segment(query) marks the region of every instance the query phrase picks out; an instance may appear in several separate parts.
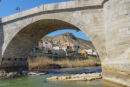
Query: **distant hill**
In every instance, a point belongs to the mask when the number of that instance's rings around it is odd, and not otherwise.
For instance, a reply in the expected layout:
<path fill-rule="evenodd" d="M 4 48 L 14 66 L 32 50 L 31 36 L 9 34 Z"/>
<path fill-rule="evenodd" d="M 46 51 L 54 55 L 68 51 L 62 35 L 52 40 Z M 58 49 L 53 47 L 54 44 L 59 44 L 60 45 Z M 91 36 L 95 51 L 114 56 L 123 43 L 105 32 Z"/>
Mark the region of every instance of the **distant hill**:
<path fill-rule="evenodd" d="M 66 43 L 66 42 L 71 43 L 77 45 L 79 45 L 81 49 L 95 49 L 92 43 L 90 42 L 92 41 L 84 40 L 75 36 L 71 33 L 64 33 L 62 34 L 51 37 L 45 37 L 41 39 L 44 41 L 52 41 L 54 44 L 59 45 Z"/>

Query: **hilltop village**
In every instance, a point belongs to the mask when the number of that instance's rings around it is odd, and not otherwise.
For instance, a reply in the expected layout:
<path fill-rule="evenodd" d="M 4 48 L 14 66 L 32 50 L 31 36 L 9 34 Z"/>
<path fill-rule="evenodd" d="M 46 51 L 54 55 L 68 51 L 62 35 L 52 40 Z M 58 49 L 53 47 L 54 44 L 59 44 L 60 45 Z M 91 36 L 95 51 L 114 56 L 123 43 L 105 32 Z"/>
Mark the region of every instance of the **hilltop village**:
<path fill-rule="evenodd" d="M 49 39 L 51 40 L 42 39 L 39 41 L 37 45 L 35 45 L 35 46 L 32 50 L 31 55 L 35 55 L 36 56 L 35 54 L 39 55 L 38 54 L 42 55 L 40 54 L 45 55 L 45 54 L 48 55 L 46 54 L 51 55 L 56 55 L 64 57 L 69 56 L 73 56 L 79 54 L 77 55 L 81 55 L 85 57 L 88 55 L 95 56 L 96 56 L 97 58 L 98 54 L 95 50 L 96 49 L 91 48 L 91 46 L 88 46 L 90 47 L 86 49 L 85 47 L 83 48 L 84 47 L 80 47 L 80 44 L 74 43 L 73 43 L 70 41 L 62 42 L 62 38 L 61 38 L 57 40 L 55 40 Z M 57 37 L 63 36 L 67 37 L 67 41 L 69 39 L 77 38 L 75 36 L 70 33 L 66 33 L 56 36 Z M 58 43 L 59 41 L 59 45 Z M 60 43 L 61 42 L 63 43 Z"/>

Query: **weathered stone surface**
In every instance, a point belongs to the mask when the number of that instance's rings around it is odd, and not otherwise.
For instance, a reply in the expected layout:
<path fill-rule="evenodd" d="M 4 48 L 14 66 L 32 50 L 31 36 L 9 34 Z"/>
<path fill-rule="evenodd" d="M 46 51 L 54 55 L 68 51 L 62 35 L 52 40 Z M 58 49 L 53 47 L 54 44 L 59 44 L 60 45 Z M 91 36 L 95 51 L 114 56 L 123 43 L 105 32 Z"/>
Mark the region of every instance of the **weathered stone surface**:
<path fill-rule="evenodd" d="M 102 62 L 103 71 L 104 77 L 103 77 L 104 79 L 112 81 L 126 85 L 128 85 L 130 86 L 130 52 L 130 0 L 110 0 L 104 4 L 104 16 L 105 20 L 106 44 L 106 57 Z"/>
<path fill-rule="evenodd" d="M 28 70 L 28 67 L 27 58 L 4 58 L 3 58 L 1 63 L 0 61 L 0 71 L 4 69 L 4 71 L 8 72 L 13 71 L 13 72 L 16 71 Z"/>
<path fill-rule="evenodd" d="M 22 59 L 27 58 L 28 54 L 35 44 L 36 43 L 44 36 L 49 33 L 57 30 L 66 29 L 74 29 L 83 31 L 90 39 L 98 52 L 102 63 L 103 73 L 103 78 L 109 80 L 129 86 L 130 86 L 130 78 L 129 80 L 130 74 L 130 0 L 74 0 L 76 1 L 65 2 L 46 5 L 44 5 L 25 11 L 6 17 L 0 19 L 0 56 L 1 62 L 3 58 L 4 59 L 6 60 L 15 58 L 17 59 L 24 58 Z M 25 63 L 20 62 L 16 61 L 14 62 L 9 60 L 4 64 L 1 65 L 4 66 L 9 66 L 24 65 Z M 5 62 L 4 60 L 3 63 Z"/>

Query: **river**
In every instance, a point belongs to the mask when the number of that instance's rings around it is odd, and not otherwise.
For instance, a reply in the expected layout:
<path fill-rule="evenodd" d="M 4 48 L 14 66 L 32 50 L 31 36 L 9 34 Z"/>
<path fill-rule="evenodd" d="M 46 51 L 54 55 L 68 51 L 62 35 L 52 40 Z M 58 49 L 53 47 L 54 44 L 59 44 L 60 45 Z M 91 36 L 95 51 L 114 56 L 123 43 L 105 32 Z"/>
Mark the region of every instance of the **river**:
<path fill-rule="evenodd" d="M 84 68 L 86 69 L 82 68 L 69 68 L 67 69 L 55 70 L 51 70 L 48 72 L 49 73 L 44 75 L 38 76 L 26 76 L 15 78 L 8 79 L 2 80 L 0 80 L 0 87 L 122 87 L 122 86 L 108 82 L 102 80 L 102 79 L 91 81 L 85 82 L 87 81 L 69 82 L 56 82 L 56 81 L 54 82 L 46 81 L 46 78 L 56 75 L 66 74 L 73 73 L 71 74 L 80 73 L 95 72 L 95 71 L 97 72 L 101 72 L 101 69 L 99 68 Z"/>

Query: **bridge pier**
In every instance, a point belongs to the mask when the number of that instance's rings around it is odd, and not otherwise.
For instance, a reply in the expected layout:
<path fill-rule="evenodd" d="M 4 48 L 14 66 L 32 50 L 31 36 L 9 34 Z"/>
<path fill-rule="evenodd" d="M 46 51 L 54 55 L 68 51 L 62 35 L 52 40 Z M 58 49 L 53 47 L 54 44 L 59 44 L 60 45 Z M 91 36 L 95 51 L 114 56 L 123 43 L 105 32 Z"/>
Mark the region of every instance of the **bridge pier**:
<path fill-rule="evenodd" d="M 103 8 L 104 12 L 105 24 L 106 42 L 106 58 L 102 61 L 103 77 L 106 80 L 112 81 L 117 83 L 125 85 L 130 86 L 130 23 L 130 10 L 129 8 L 130 4 L 130 0 L 109 0 L 104 4 Z"/>
<path fill-rule="evenodd" d="M 121 59 L 119 60 L 113 60 L 109 61 L 111 60 L 106 60 L 102 63 L 103 77 L 104 80 L 112 81 L 112 82 L 128 86 L 130 86 L 130 78 L 129 80 L 130 76 L 130 60 L 126 59 Z"/>
<path fill-rule="evenodd" d="M 10 72 L 13 71 L 19 71 L 28 70 L 28 67 L 27 58 L 3 58 L 1 63 L 0 66 L 0 71 Z"/>

